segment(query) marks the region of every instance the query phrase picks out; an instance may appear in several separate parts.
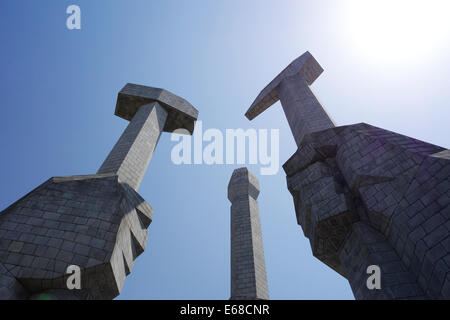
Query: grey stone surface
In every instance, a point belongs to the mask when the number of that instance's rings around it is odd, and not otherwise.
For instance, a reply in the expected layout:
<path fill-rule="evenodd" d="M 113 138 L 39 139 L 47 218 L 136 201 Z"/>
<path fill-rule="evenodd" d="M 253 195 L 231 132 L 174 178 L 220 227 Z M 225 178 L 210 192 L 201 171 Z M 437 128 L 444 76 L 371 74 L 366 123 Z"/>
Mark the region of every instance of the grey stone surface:
<path fill-rule="evenodd" d="M 152 220 L 153 208 L 136 192 L 141 181 L 157 143 L 161 133 L 167 125 L 169 112 L 167 104 L 173 103 L 181 108 L 179 99 L 162 90 L 155 101 L 141 100 L 142 106 L 134 101 L 135 112 L 129 125 L 107 158 L 97 174 L 66 177 L 53 177 L 10 206 L 0 213 L 0 299 L 111 299 L 119 295 L 126 277 L 131 271 L 137 257 L 145 250 L 148 234 L 147 230 Z M 81 269 L 81 290 L 68 290 L 66 283 L 69 276 L 66 272 L 69 265 L 78 265 Z M 127 98 L 117 103 L 122 108 L 126 108 Z M 126 91 L 129 98 L 133 91 Z M 166 102 L 163 107 L 158 99 Z M 190 123 L 196 122 L 193 116 Z"/>
<path fill-rule="evenodd" d="M 167 111 L 157 102 L 152 103 L 141 106 L 98 171 L 98 174 L 110 173 L 114 173 L 118 175 L 120 180 L 130 185 L 136 191 L 139 187 L 157 144 L 167 118 Z"/>
<path fill-rule="evenodd" d="M 0 300 L 17 300 L 26 299 L 29 295 L 29 293 L 22 285 L 14 276 L 14 275 L 9 272 L 7 268 L 0 263 Z"/>
<path fill-rule="evenodd" d="M 198 111 L 188 102 L 182 98 L 164 89 L 156 88 L 128 83 L 119 93 L 118 96 L 115 114 L 127 120 L 131 120 L 135 115 L 138 109 L 142 106 L 150 103 L 157 102 L 167 110 L 168 116 L 163 131 L 168 132 L 173 132 L 174 130 L 182 128 L 188 130 L 192 135 L 198 115 Z"/>
<path fill-rule="evenodd" d="M 0 249 L 0 258 L 8 270 L 32 295 L 51 289 L 66 289 L 66 270 L 69 265 L 78 265 L 81 269 L 82 289 L 87 290 L 91 299 L 111 299 L 119 294 L 128 271 L 132 269 L 135 259 L 145 250 L 147 235 L 147 227 L 152 218 L 153 209 L 128 185 L 120 182 L 117 175 L 110 174 L 57 178 L 52 178 L 0 214 L 0 236 L 3 240 Z M 31 227 L 19 233 L 19 237 L 9 234 L 13 223 L 19 223 Z M 55 222 L 54 227 L 42 227 L 45 221 Z M 67 227 L 65 232 L 61 227 L 64 223 Z M 66 211 L 58 215 L 57 211 Z M 80 218 L 86 219 L 77 223 Z"/>
<path fill-rule="evenodd" d="M 309 86 L 312 84 L 323 71 L 321 67 L 312 55 L 308 51 L 295 60 L 286 68 L 265 88 L 261 92 L 257 97 L 246 113 L 246 117 L 251 120 L 275 103 L 280 100 L 291 130 L 297 145 L 299 147 L 305 134 L 330 128 L 336 126 Z"/>
<path fill-rule="evenodd" d="M 269 296 L 265 263 L 261 226 L 257 199 L 260 190 L 258 180 L 246 167 L 234 170 L 228 186 L 228 198 L 232 204 L 230 221 L 231 221 L 231 300 L 242 300 L 259 299 L 268 300 Z"/>
<path fill-rule="evenodd" d="M 297 221 L 310 241 L 313 255 L 348 279 L 356 299 L 450 299 L 450 150 L 363 123 L 346 126 L 310 129 L 310 123 L 304 123 L 296 118 L 305 117 L 304 113 L 295 112 L 289 113 L 285 111 L 290 124 L 296 124 L 294 133 L 299 149 L 283 166 L 287 179 L 287 186 L 293 197 Z M 378 265 L 381 270 L 381 290 L 368 290 L 366 283 L 369 276 L 366 271 L 369 265 Z M 292 83 L 293 94 L 308 99 L 309 93 L 299 81 Z M 320 114 L 323 110 L 319 104 L 308 104 Z M 323 117 L 312 117 L 313 125 L 320 124 Z"/>

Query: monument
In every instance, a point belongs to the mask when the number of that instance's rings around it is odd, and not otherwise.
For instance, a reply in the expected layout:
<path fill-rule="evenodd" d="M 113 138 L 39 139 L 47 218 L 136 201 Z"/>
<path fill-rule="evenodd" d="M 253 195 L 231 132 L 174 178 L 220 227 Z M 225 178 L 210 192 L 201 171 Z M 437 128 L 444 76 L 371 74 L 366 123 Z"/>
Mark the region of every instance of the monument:
<path fill-rule="evenodd" d="M 119 295 L 126 277 L 131 271 L 136 259 L 146 248 L 147 230 L 152 220 L 153 209 L 137 192 L 162 132 L 171 132 L 179 128 L 186 129 L 192 134 L 198 114 L 197 110 L 185 100 L 165 90 L 128 83 L 118 94 L 115 115 L 130 121 L 128 126 L 96 174 L 77 176 L 51 178 L 0 213 L 0 299 L 111 299 Z M 78 266 L 80 271 L 81 289 L 68 290 L 68 266 Z"/>
<path fill-rule="evenodd" d="M 280 100 L 298 149 L 283 167 L 287 177 L 287 186 L 293 198 L 297 220 L 310 242 L 313 255 L 347 279 L 356 299 L 450 299 L 450 150 L 363 123 L 343 126 L 336 126 L 309 87 L 324 70 L 310 53 L 306 52 L 294 61 L 263 89 L 246 113 L 247 118 L 251 120 L 275 103 Z M 370 288 L 367 282 L 373 265 L 380 269 L 381 289 Z"/>
<path fill-rule="evenodd" d="M 269 296 L 263 246 L 262 235 L 259 212 L 257 200 L 260 190 L 258 181 L 251 171 L 245 167 L 234 170 L 228 186 L 228 199 L 232 203 L 230 211 L 231 233 L 231 300 L 268 300 Z"/>

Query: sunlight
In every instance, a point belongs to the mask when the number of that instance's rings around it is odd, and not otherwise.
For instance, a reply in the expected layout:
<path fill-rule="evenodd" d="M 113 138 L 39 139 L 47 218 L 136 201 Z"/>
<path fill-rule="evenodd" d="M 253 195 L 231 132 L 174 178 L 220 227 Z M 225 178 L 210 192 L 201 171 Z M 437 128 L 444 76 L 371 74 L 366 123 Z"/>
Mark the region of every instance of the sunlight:
<path fill-rule="evenodd" d="M 342 16 L 345 32 L 344 37 L 350 42 L 350 46 L 356 55 L 361 56 L 376 63 L 416 63 L 424 59 L 429 59 L 450 43 L 450 0 L 430 0 L 426 1 L 414 0 L 348 0 L 342 8 L 344 12 Z"/>

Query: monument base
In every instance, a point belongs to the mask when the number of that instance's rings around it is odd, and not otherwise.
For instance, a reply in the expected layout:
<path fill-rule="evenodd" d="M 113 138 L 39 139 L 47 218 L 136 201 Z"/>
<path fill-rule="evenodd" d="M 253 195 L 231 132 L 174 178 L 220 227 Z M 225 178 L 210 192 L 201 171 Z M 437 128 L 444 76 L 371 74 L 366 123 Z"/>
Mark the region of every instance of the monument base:
<path fill-rule="evenodd" d="M 306 135 L 297 151 L 283 166 L 287 176 L 287 186 L 293 197 L 297 219 L 310 243 L 314 256 L 348 279 L 356 299 L 450 299 L 450 151 L 440 147 L 366 124 L 359 124 L 332 128 Z M 367 268 L 372 265 L 379 266 L 381 271 L 381 289 L 368 289 L 367 284 Z"/>
<path fill-rule="evenodd" d="M 81 298 L 100 299 L 112 299 L 120 293 L 126 276 L 130 273 L 135 260 L 145 249 L 147 237 L 147 229 L 151 222 L 153 209 L 134 189 L 119 180 L 116 174 L 97 174 L 92 175 L 52 178 L 22 198 L 0 213 L 0 299 L 38 299 L 47 294 L 56 299 L 62 299 L 78 297 L 78 291 L 82 291 Z M 68 290 L 67 281 L 71 273 L 67 274 L 67 269 L 71 264 L 80 268 L 81 290 Z"/>

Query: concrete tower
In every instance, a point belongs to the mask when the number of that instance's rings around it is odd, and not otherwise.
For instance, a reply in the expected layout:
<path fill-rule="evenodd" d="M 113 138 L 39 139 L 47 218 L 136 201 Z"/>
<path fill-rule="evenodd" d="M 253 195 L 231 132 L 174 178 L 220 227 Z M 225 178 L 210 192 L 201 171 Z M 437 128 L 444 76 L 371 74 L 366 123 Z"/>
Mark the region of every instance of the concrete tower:
<path fill-rule="evenodd" d="M 165 90 L 131 84 L 127 84 L 120 92 L 117 100 L 116 115 L 130 121 L 128 126 L 97 173 L 90 175 L 52 178 L 22 198 L 0 213 L 0 299 L 111 299 L 119 295 L 126 277 L 130 273 L 136 258 L 145 250 L 147 236 L 147 229 L 152 220 L 153 209 L 137 192 L 162 131 L 170 132 L 181 127 L 192 133 L 199 112 L 186 101 Z M 81 289 L 67 290 L 67 268 L 72 265 L 80 267 Z"/>
<path fill-rule="evenodd" d="M 356 299 L 450 299 L 450 150 L 363 123 L 336 127 L 309 87 L 323 70 L 310 53 L 306 52 L 293 62 L 270 83 L 259 95 L 245 115 L 251 120 L 280 99 L 298 148 L 294 155 L 284 164 L 288 188 L 293 197 L 297 219 L 310 243 L 314 256 L 348 279 Z M 373 265 L 380 268 L 381 289 L 366 285 Z"/>
<path fill-rule="evenodd" d="M 260 192 L 258 180 L 246 167 L 234 170 L 228 186 L 228 198 L 231 203 L 231 294 L 231 300 L 246 299 L 244 300 L 259 299 L 269 300 L 269 296 L 264 255 L 262 236 L 258 204 L 256 200 Z"/>

